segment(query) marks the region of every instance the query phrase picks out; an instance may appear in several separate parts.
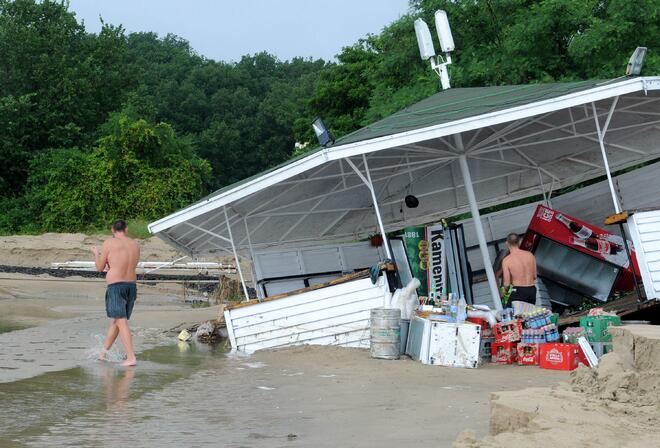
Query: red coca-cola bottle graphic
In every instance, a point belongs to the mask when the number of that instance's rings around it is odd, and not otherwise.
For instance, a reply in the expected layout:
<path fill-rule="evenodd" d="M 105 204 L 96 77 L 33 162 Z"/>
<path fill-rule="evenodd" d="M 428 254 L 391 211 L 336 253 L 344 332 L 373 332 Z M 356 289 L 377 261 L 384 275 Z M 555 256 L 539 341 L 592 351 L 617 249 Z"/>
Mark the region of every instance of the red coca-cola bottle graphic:
<path fill-rule="evenodd" d="M 610 243 L 609 241 L 593 237 L 582 239 L 573 237 L 571 239 L 571 243 L 579 246 L 584 247 L 592 251 L 603 255 L 608 254 L 613 255 L 619 252 L 618 245 Z"/>
<path fill-rule="evenodd" d="M 562 214 L 557 214 L 556 219 L 562 223 L 570 230 L 580 239 L 586 239 L 592 236 L 592 230 L 585 226 L 577 223 L 571 220 Z"/>

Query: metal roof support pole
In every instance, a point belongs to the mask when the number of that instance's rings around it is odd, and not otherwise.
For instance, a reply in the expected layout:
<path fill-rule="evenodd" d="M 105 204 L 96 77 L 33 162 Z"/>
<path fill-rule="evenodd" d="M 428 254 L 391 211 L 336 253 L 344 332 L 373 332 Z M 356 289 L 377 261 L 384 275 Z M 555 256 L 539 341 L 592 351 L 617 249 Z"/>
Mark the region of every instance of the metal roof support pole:
<path fill-rule="evenodd" d="M 224 214 L 225 216 L 225 220 L 234 258 L 241 282 L 246 301 L 250 300 L 249 299 L 249 295 L 240 264 L 239 258 L 236 250 L 231 229 L 227 212 L 226 207 L 223 207 Z"/>
<path fill-rule="evenodd" d="M 601 129 L 595 104 L 594 102 L 591 103 L 598 136 L 599 143 L 604 164 L 610 190 L 614 206 L 615 211 L 617 214 L 621 212 L 621 208 L 619 204 L 614 186 L 604 143 L 604 138 L 610 123 L 613 114 L 620 96 L 616 96 L 611 106 L 602 130 Z"/>
<path fill-rule="evenodd" d="M 462 154 L 458 158 L 466 192 L 468 199 L 480 249 L 488 281 L 489 287 L 496 309 L 501 310 L 503 309 L 496 280 L 489 255 L 487 245 L 479 211 L 473 187 L 466 154 Z M 463 150 L 463 144 L 461 134 L 456 134 L 455 138 L 457 146 L 460 150 Z"/>
<path fill-rule="evenodd" d="M 353 162 L 348 158 L 345 159 L 346 161 L 356 173 L 369 190 L 371 195 L 375 211 L 380 232 L 382 236 L 387 258 L 392 259 L 392 257 L 384 227 L 379 208 L 375 192 L 371 178 L 370 173 L 365 155 L 363 153 L 362 157 L 366 173 L 366 178 Z"/>
<path fill-rule="evenodd" d="M 244 227 L 245 225 L 246 237 L 247 239 L 250 258 L 250 262 L 251 274 L 255 290 L 256 290 L 256 294 L 259 299 L 263 298 L 258 285 L 258 281 L 256 275 L 256 271 L 255 258 L 251 240 L 246 217 L 243 217 Z"/>
<path fill-rule="evenodd" d="M 389 242 L 387 238 L 383 223 L 380 212 L 376 195 L 371 178 L 370 173 L 365 154 L 362 155 L 362 156 L 368 183 L 367 185 L 370 191 L 380 231 L 383 238 L 383 244 L 385 248 L 386 254 L 388 259 L 392 259 L 392 257 L 389 246 Z"/>
<path fill-rule="evenodd" d="M 364 163 L 364 169 L 367 174 L 367 179 L 369 182 L 366 186 L 369 187 L 369 192 L 371 192 L 371 199 L 374 204 L 374 210 L 376 213 L 376 218 L 378 221 L 378 226 L 380 229 L 380 233 L 383 237 L 383 246 L 385 246 L 385 253 L 387 254 L 387 258 L 392 259 L 392 254 L 390 251 L 390 243 L 387 239 L 387 235 L 385 232 L 385 227 L 383 224 L 383 220 L 380 216 L 380 207 L 378 207 L 378 198 L 376 198 L 376 192 L 374 189 L 374 185 L 371 181 L 371 173 L 369 173 L 369 165 L 367 165 L 367 157 L 362 153 L 362 160 Z"/>

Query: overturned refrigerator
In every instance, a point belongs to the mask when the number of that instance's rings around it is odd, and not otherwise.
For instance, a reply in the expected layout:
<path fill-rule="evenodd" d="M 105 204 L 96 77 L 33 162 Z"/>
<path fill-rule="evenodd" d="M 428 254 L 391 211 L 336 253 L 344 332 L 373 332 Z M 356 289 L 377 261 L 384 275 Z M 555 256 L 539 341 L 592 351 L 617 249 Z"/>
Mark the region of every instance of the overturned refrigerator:
<path fill-rule="evenodd" d="M 616 292 L 632 291 L 634 287 L 634 276 L 630 261 L 635 265 L 635 272 L 639 272 L 636 262 L 636 257 L 632 242 L 628 241 L 630 252 L 630 260 L 626 251 L 622 237 L 551 208 L 541 205 L 536 209 L 520 248 L 534 252 L 539 274 L 548 290 L 552 301 L 564 305 L 571 306 L 578 305 L 584 297 L 604 302 Z"/>

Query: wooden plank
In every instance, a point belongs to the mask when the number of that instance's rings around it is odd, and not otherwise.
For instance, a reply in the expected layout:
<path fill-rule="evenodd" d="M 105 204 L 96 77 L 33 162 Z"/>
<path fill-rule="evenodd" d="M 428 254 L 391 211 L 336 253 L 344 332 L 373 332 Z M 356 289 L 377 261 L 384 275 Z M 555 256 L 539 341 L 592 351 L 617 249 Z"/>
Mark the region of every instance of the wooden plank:
<path fill-rule="evenodd" d="M 246 307 L 265 302 L 276 300 L 295 295 L 298 295 L 303 293 L 320 289 L 360 279 L 369 277 L 369 270 L 364 270 L 335 279 L 328 282 L 293 291 L 259 300 L 255 299 L 248 301 L 226 305 L 228 310 Z"/>

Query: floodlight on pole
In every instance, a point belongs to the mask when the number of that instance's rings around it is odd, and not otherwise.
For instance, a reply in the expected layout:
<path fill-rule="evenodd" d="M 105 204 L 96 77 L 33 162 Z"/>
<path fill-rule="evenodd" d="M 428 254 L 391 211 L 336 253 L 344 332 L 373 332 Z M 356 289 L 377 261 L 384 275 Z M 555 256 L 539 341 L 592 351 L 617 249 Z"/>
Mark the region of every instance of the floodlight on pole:
<path fill-rule="evenodd" d="M 626 71 L 626 76 L 636 76 L 640 75 L 641 71 L 647 51 L 647 47 L 637 47 L 631 56 L 628 63 Z"/>
<path fill-rule="evenodd" d="M 414 26 L 417 40 L 421 59 L 425 61 L 431 58 L 435 57 L 436 54 L 432 38 L 431 33 L 428 26 L 425 21 L 420 18 L 414 21 Z"/>
<path fill-rule="evenodd" d="M 436 31 L 438 35 L 439 40 L 441 49 L 444 53 L 448 53 L 454 50 L 455 48 L 454 42 L 446 12 L 443 10 L 439 10 L 435 12 L 435 17 Z"/>
<path fill-rule="evenodd" d="M 419 18 L 415 20 L 414 24 L 421 60 L 431 60 L 431 68 L 437 73 L 440 78 L 442 90 L 450 89 L 449 73 L 446 66 L 452 63 L 450 53 L 455 48 L 453 39 L 446 12 L 442 10 L 438 10 L 435 14 L 436 31 L 438 35 L 440 46 L 444 56 L 436 55 L 429 27 L 423 19 Z"/>
<path fill-rule="evenodd" d="M 323 120 L 319 117 L 314 120 L 312 124 L 312 127 L 321 147 L 326 147 L 334 143 L 335 139 L 331 133 L 324 124 Z"/>

